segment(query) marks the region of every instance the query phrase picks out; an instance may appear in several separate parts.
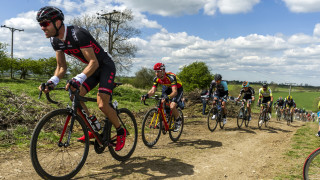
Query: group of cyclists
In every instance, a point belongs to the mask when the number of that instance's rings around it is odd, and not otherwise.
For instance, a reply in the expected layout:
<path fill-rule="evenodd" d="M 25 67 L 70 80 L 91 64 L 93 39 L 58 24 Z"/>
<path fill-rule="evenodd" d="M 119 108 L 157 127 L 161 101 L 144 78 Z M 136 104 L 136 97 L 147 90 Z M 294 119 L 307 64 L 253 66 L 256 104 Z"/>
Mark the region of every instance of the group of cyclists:
<path fill-rule="evenodd" d="M 117 130 L 117 144 L 115 150 L 120 151 L 125 143 L 126 131 L 120 124 L 116 113 L 109 103 L 113 91 L 116 72 L 115 65 L 111 55 L 103 50 L 103 49 L 87 30 L 77 26 L 64 26 L 64 16 L 61 10 L 52 6 L 45 6 L 38 11 L 36 18 L 40 26 L 46 37 L 50 39 L 52 46 L 56 53 L 57 67 L 53 75 L 46 83 L 45 89 L 38 88 L 46 93 L 55 87 L 67 72 L 67 66 L 65 54 L 70 55 L 77 58 L 81 61 L 87 64 L 81 73 L 68 81 L 66 88 L 76 89 L 80 89 L 80 95 L 83 96 L 99 84 L 97 96 L 97 103 L 99 108 L 112 123 Z M 156 63 L 153 68 L 156 76 L 153 81 L 153 85 L 149 92 L 141 97 L 142 101 L 154 95 L 159 84 L 162 85 L 162 101 L 170 102 L 170 108 L 174 117 L 177 119 L 177 128 L 179 128 L 179 113 L 177 109 L 183 97 L 183 88 L 182 83 L 178 77 L 173 73 L 165 71 L 165 65 L 162 63 Z M 226 103 L 229 92 L 227 82 L 223 80 L 221 74 L 215 74 L 214 79 L 210 84 L 210 88 L 206 98 L 212 100 L 214 106 L 217 100 L 221 101 L 223 112 L 222 118 L 223 124 L 227 123 L 227 108 Z M 251 106 L 255 99 L 255 91 L 246 80 L 243 84 L 237 99 L 239 101 L 241 97 L 246 100 L 249 117 L 251 121 Z M 271 118 L 271 114 L 273 102 L 273 97 L 272 92 L 267 84 L 263 84 L 259 91 L 258 106 L 264 103 L 268 105 L 269 118 Z M 281 110 L 281 112 L 287 111 L 293 114 L 295 110 L 296 105 L 291 95 L 284 99 L 281 97 L 275 102 L 275 106 Z M 84 103 L 81 103 L 87 114 L 90 114 Z M 79 142 L 84 140 L 84 136 L 79 138 Z M 93 139 L 93 136 L 89 131 L 89 137 Z M 213 115 L 212 119 L 216 118 Z"/>

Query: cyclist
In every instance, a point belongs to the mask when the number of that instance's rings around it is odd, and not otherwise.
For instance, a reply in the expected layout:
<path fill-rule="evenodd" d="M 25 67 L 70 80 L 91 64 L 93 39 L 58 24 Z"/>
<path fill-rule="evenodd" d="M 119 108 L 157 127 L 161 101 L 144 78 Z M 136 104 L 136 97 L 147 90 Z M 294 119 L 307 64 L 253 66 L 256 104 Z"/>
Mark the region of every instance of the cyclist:
<path fill-rule="evenodd" d="M 227 82 L 223 80 L 222 81 L 222 76 L 219 74 L 215 74 L 214 79 L 211 83 L 210 85 L 209 94 L 209 99 L 212 95 L 214 87 L 215 89 L 215 91 L 213 95 L 213 106 L 217 105 L 216 104 L 216 100 L 218 100 L 222 101 L 223 117 L 223 124 L 226 124 L 227 122 L 226 115 L 227 113 L 226 104 L 228 93 L 228 89 Z M 214 119 L 216 118 L 214 114 L 212 118 Z"/>
<path fill-rule="evenodd" d="M 46 38 L 50 38 L 51 44 L 56 53 L 57 66 L 53 76 L 47 81 L 44 92 L 47 93 L 56 86 L 67 71 L 67 66 L 65 54 L 75 57 L 87 65 L 82 72 L 67 82 L 66 89 L 70 88 L 71 90 L 80 89 L 80 95 L 84 96 L 99 83 L 97 98 L 97 103 L 100 109 L 109 119 L 116 128 L 117 130 L 117 142 L 115 150 L 119 151 L 124 147 L 126 135 L 126 130 L 122 128 L 119 121 L 115 110 L 109 105 L 109 101 L 112 95 L 114 84 L 114 80 L 116 72 L 115 65 L 110 55 L 106 53 L 96 40 L 91 35 L 87 30 L 77 26 L 64 26 L 64 13 L 59 9 L 52 6 L 45 6 L 38 11 L 36 18 L 40 25 L 41 29 L 45 33 Z M 82 101 L 81 103 L 87 114 L 89 114 L 88 109 Z M 86 137 L 82 136 L 78 140 L 83 142 Z M 89 131 L 89 138 L 94 138 L 93 134 Z M 41 91 L 41 86 L 39 88 Z"/>
<path fill-rule="evenodd" d="M 239 94 L 237 98 L 237 102 L 243 93 L 244 94 L 243 99 L 245 99 L 247 103 L 247 107 L 249 116 L 248 116 L 249 118 L 249 122 L 251 119 L 251 105 L 252 101 L 256 100 L 255 99 L 254 94 L 255 96 L 255 92 L 253 88 L 249 86 L 249 82 L 248 81 L 244 81 L 242 85 L 242 89 L 241 89 Z"/>
<path fill-rule="evenodd" d="M 269 112 L 269 119 L 271 119 L 272 108 L 273 98 L 272 92 L 271 90 L 265 82 L 262 86 L 263 87 L 259 89 L 259 93 L 258 106 L 260 106 L 262 102 L 263 103 L 268 103 L 267 112 Z M 261 108 L 260 112 L 262 112 L 262 105 Z M 262 97 L 262 101 L 261 103 L 261 99 Z"/>
<path fill-rule="evenodd" d="M 296 106 L 296 104 L 293 99 L 292 96 L 288 95 L 285 100 L 285 105 L 286 111 L 290 113 L 291 115 L 292 117 L 293 115 L 293 111 Z M 292 123 L 293 119 L 293 117 L 291 120 Z"/>
<path fill-rule="evenodd" d="M 283 98 L 281 97 L 283 96 L 280 96 L 275 103 L 276 107 L 276 108 L 280 108 L 281 115 L 282 113 L 283 115 L 283 111 L 285 106 L 284 107 L 285 103 L 285 102 Z"/>
<path fill-rule="evenodd" d="M 162 103 L 166 102 L 170 102 L 170 108 L 174 117 L 175 117 L 176 121 L 176 125 L 174 131 L 178 131 L 181 125 L 181 119 L 180 119 L 178 110 L 177 109 L 179 103 L 180 105 L 183 97 L 183 89 L 182 84 L 180 80 L 174 73 L 170 72 L 165 72 L 165 65 L 162 63 L 156 63 L 153 68 L 155 72 L 156 76 L 153 81 L 153 86 L 145 96 L 144 94 L 141 98 L 143 101 L 147 98 L 154 95 L 156 91 L 159 84 L 163 85 L 162 86 Z"/>

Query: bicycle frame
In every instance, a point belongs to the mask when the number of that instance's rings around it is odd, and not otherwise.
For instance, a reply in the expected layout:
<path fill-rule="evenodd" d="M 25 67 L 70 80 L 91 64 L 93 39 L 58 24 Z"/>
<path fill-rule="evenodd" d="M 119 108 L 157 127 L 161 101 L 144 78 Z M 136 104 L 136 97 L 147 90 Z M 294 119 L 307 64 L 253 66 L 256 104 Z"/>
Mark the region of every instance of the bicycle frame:
<path fill-rule="evenodd" d="M 103 146 L 102 140 L 98 134 L 94 131 L 92 127 L 88 121 L 89 115 L 87 115 L 85 111 L 81 105 L 80 102 L 88 102 L 86 101 L 96 102 L 97 100 L 93 98 L 83 97 L 79 95 L 79 90 L 77 90 L 74 92 L 72 92 L 69 88 L 69 92 L 70 98 L 72 97 L 72 106 L 71 108 L 69 107 L 71 115 L 68 115 L 62 132 L 61 135 L 60 139 L 58 143 L 60 147 L 63 146 L 68 146 L 70 142 L 70 138 L 72 131 L 74 121 L 78 113 L 80 116 L 84 121 L 87 127 L 92 133 L 99 144 L 101 146 Z M 66 144 L 64 144 L 61 142 L 63 138 L 63 136 L 69 123 L 70 119 L 71 118 L 70 130 L 68 135 L 68 139 Z"/>
<path fill-rule="evenodd" d="M 155 96 L 155 99 L 159 101 L 158 104 L 157 109 L 158 107 L 157 113 L 158 111 L 157 116 L 158 117 L 153 117 L 156 115 L 153 116 L 151 123 L 152 124 L 155 119 L 156 118 L 156 123 L 154 124 L 158 124 L 158 122 L 160 114 L 161 114 L 162 119 L 163 123 L 164 121 L 165 131 L 168 131 L 169 129 L 169 125 L 165 117 L 164 109 L 163 105 L 164 107 L 164 103 L 161 102 L 161 98 L 160 100 L 159 97 Z M 170 110 L 169 118 L 171 118 L 172 114 L 172 111 Z"/>
<path fill-rule="evenodd" d="M 98 133 L 94 131 L 88 120 L 89 116 L 90 115 L 87 115 L 80 102 L 89 102 L 87 101 L 93 102 L 97 102 L 97 98 L 84 97 L 79 95 L 80 90 L 71 91 L 70 87 L 68 90 L 70 99 L 72 99 L 72 106 L 66 108 L 70 110 L 70 115 L 67 116 L 66 121 L 59 140 L 58 144 L 59 148 L 63 146 L 66 147 L 70 145 L 70 139 L 72 132 L 73 124 L 77 115 L 79 115 L 84 121 L 86 125 L 89 130 L 94 136 L 100 146 L 104 146 L 104 145 L 108 146 L 110 145 L 114 146 L 112 143 L 108 142 L 104 143 L 102 138 Z M 64 134 L 70 121 L 71 119 L 70 129 L 66 143 L 62 143 L 62 140 L 64 136 Z M 56 104 L 58 104 L 59 103 L 51 99 L 49 93 L 46 93 L 46 97 L 49 102 Z M 117 115 L 119 120 L 121 124 L 126 130 L 126 128 L 120 117 Z M 65 88 L 57 88 L 54 90 L 65 90 Z M 115 83 L 115 87 L 122 84 L 123 83 Z M 39 98 L 39 100 L 42 94 L 42 91 L 40 91 Z M 111 107 L 113 107 L 111 103 L 111 98 L 109 103 L 110 103 Z M 43 82 L 42 87 L 43 89 L 45 85 Z M 107 121 L 105 127 L 109 125 Z M 127 135 L 128 137 L 129 133 L 127 130 Z M 110 139 L 112 138 L 108 138 L 106 139 Z"/>

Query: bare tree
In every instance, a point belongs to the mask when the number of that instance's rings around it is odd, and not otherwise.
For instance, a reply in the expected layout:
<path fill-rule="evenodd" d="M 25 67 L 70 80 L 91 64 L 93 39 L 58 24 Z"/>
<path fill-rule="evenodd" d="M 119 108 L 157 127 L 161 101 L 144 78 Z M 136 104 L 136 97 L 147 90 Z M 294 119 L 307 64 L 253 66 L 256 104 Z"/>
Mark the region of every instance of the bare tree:
<path fill-rule="evenodd" d="M 112 57 L 116 65 L 118 73 L 122 73 L 130 71 L 132 64 L 132 60 L 135 56 L 137 49 L 136 45 L 132 44 L 128 40 L 132 37 L 140 35 L 140 30 L 133 27 L 130 23 L 134 17 L 131 10 L 127 9 L 120 13 L 113 13 L 106 16 L 90 15 L 86 14 L 80 17 L 76 17 L 70 21 L 70 24 L 77 25 L 82 27 L 88 30 L 97 41 L 106 49 L 108 49 L 108 52 Z"/>

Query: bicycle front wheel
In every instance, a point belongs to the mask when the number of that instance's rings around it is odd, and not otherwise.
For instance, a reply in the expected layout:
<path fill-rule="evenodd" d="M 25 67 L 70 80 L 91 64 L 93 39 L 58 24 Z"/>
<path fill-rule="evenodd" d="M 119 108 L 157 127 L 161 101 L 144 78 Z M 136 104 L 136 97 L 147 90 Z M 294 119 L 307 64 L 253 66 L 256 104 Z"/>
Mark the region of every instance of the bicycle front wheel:
<path fill-rule="evenodd" d="M 244 120 L 244 112 L 243 108 L 240 108 L 237 118 L 237 124 L 238 128 L 241 128 Z"/>
<path fill-rule="evenodd" d="M 244 113 L 245 121 L 245 126 L 248 127 L 250 120 L 249 122 L 249 118 L 248 111 L 247 110 L 243 111 L 246 113 Z M 250 118 L 251 118 L 251 117 L 250 116 Z"/>
<path fill-rule="evenodd" d="M 306 160 L 304 164 L 303 171 L 303 176 L 305 180 L 319 179 L 320 175 L 320 170 L 319 172 L 320 166 L 320 155 L 319 157 L 320 152 L 320 148 L 319 148 L 312 152 Z"/>
<path fill-rule="evenodd" d="M 218 112 L 216 108 L 212 108 L 209 112 L 207 118 L 208 129 L 212 132 L 215 130 L 218 124 Z"/>
<path fill-rule="evenodd" d="M 131 111 L 125 108 L 122 108 L 118 110 L 118 116 L 121 126 L 126 129 L 126 135 L 125 144 L 123 148 L 119 151 L 115 151 L 114 146 L 108 146 L 109 150 L 111 154 L 116 160 L 121 161 L 125 161 L 129 159 L 133 153 L 136 147 L 138 135 L 138 131 L 136 121 L 134 116 L 131 112 Z M 110 126 L 109 127 L 109 131 L 110 142 L 113 142 L 113 144 L 116 144 L 117 133 L 116 128 L 112 125 Z"/>
<path fill-rule="evenodd" d="M 38 174 L 45 179 L 69 179 L 75 176 L 83 166 L 87 157 L 89 149 L 89 145 L 88 132 L 84 121 L 78 116 L 72 121 L 70 110 L 66 109 L 60 109 L 51 112 L 44 116 L 38 123 L 33 133 L 30 146 L 30 153 L 33 166 Z M 76 141 L 80 137 L 85 134 L 85 139 L 84 143 Z M 59 141 L 62 137 L 62 141 L 59 145 Z"/>
<path fill-rule="evenodd" d="M 142 125 L 142 139 L 144 144 L 148 147 L 152 147 L 156 144 L 159 139 L 161 134 L 162 124 L 162 118 L 161 114 L 158 113 L 158 109 L 156 108 L 152 108 L 154 109 L 149 110 L 145 116 Z"/>
<path fill-rule="evenodd" d="M 287 117 L 287 125 L 289 126 L 291 122 L 291 119 L 289 115 L 287 115 L 286 119 Z"/>
<path fill-rule="evenodd" d="M 260 130 L 264 122 L 265 117 L 265 113 L 262 112 L 262 114 L 261 112 L 259 116 L 258 125 L 259 128 Z"/>
<path fill-rule="evenodd" d="M 179 121 L 178 123 L 176 119 L 173 125 L 173 121 L 170 121 L 170 123 L 169 127 L 175 126 L 174 127 L 174 128 L 169 130 L 169 135 L 170 139 L 174 142 L 178 141 L 182 133 L 184 125 L 184 118 L 183 113 L 181 109 L 178 109 L 179 114 L 180 122 Z M 174 118 L 173 116 L 172 118 Z"/>

